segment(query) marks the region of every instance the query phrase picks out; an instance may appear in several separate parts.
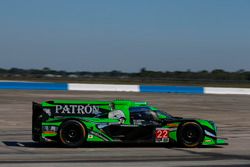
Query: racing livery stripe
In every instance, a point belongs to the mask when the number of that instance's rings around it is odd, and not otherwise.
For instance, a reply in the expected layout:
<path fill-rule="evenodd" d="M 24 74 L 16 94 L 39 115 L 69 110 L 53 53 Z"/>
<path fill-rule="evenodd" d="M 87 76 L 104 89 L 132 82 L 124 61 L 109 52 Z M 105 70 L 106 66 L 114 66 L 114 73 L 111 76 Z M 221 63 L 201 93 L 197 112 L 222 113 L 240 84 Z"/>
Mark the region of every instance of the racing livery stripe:
<path fill-rule="evenodd" d="M 216 132 L 213 130 L 205 126 L 202 126 L 203 129 L 204 129 L 205 135 L 208 135 L 209 137 L 216 139 L 217 137 L 216 137 Z M 207 132 L 207 133 L 206 133 Z M 209 135 L 208 134 L 209 134 Z"/>
<path fill-rule="evenodd" d="M 90 131 L 89 134 L 91 134 L 100 138 L 105 141 L 111 141 L 109 139 L 100 133 L 94 132 L 95 131 Z"/>

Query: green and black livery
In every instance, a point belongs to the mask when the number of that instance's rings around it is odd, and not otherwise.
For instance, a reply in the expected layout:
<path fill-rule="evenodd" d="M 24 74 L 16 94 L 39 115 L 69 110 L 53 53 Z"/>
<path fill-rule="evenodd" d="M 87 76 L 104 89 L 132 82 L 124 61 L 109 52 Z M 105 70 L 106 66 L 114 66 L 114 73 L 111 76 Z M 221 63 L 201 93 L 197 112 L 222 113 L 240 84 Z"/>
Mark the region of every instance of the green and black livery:
<path fill-rule="evenodd" d="M 215 145 L 226 144 L 225 140 L 217 138 L 217 129 L 215 123 L 212 121 L 200 119 L 189 119 L 172 116 L 165 112 L 163 112 L 145 102 L 138 102 L 127 100 L 103 101 L 59 100 L 53 100 L 40 103 L 33 102 L 32 131 L 32 137 L 35 142 L 57 142 L 69 147 L 77 147 L 92 142 L 113 142 L 136 143 L 155 143 L 178 144 L 185 147 L 195 147 L 203 145 Z"/>

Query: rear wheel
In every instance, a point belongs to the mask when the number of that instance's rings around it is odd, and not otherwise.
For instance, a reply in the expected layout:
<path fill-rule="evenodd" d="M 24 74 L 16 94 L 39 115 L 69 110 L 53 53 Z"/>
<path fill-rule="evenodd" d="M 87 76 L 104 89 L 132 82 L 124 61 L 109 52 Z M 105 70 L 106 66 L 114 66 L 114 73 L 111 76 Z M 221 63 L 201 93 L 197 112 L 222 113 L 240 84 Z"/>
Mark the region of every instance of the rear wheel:
<path fill-rule="evenodd" d="M 86 136 L 86 132 L 85 128 L 79 121 L 75 120 L 70 120 L 65 122 L 64 122 L 61 127 L 59 131 L 59 139 L 62 144 L 67 147 L 78 147 L 82 145 L 85 141 Z"/>
<path fill-rule="evenodd" d="M 190 147 L 195 147 L 199 146 L 202 142 L 204 138 L 204 135 L 203 130 L 199 124 L 194 122 L 186 122 L 179 127 L 178 132 L 178 143 L 182 146 L 192 148 Z"/>

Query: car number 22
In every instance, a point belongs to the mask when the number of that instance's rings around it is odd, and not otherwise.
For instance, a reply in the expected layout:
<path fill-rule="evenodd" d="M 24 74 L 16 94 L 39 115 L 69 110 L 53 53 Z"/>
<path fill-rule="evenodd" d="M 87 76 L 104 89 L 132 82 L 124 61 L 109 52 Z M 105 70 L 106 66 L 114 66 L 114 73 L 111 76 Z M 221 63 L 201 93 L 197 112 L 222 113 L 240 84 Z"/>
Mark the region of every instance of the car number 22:
<path fill-rule="evenodd" d="M 169 129 L 165 128 L 156 128 L 155 133 L 155 142 L 158 143 L 164 143 L 169 142 Z"/>

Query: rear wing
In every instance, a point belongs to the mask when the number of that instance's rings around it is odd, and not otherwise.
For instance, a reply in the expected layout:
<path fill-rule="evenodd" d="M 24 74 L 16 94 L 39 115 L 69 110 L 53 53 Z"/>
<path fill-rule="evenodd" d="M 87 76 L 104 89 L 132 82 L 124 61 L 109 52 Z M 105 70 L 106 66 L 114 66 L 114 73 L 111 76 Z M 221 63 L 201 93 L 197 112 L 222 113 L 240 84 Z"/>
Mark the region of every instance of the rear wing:
<path fill-rule="evenodd" d="M 42 118 L 43 110 L 41 104 L 34 102 L 32 102 L 32 137 L 33 141 L 40 141 L 41 136 L 42 132 Z"/>

